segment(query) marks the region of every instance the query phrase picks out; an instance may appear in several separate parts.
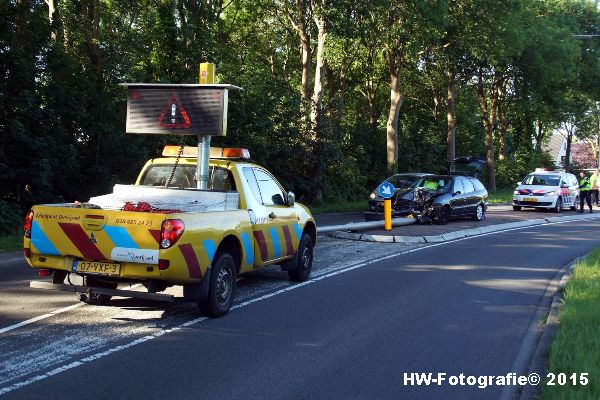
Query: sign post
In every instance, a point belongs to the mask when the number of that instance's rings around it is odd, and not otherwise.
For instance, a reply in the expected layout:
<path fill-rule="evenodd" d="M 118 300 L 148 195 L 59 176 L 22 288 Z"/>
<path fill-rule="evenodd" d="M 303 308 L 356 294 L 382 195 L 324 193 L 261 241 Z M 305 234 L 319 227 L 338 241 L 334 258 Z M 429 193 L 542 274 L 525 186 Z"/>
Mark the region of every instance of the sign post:
<path fill-rule="evenodd" d="M 211 142 L 211 135 L 198 135 L 198 154 L 196 176 L 197 174 L 197 189 L 204 190 L 208 189 L 209 171 L 210 146 Z M 214 84 L 214 64 L 206 63 L 201 63 L 199 69 L 199 84 Z"/>
<path fill-rule="evenodd" d="M 395 192 L 395 189 L 392 183 L 386 181 L 381 184 L 379 188 L 379 195 L 384 198 L 384 229 L 389 232 L 392 228 L 392 219 L 391 210 L 392 212 L 391 198 Z"/>
<path fill-rule="evenodd" d="M 197 181 L 196 188 L 204 190 L 208 189 L 209 174 L 210 145 L 212 136 L 226 136 L 227 126 L 228 92 L 232 89 L 242 89 L 236 86 L 225 84 L 214 84 L 214 64 L 202 63 L 199 68 L 199 84 L 162 84 L 124 83 L 120 85 L 127 87 L 127 108 L 126 133 L 141 134 L 193 135 L 198 137 Z"/>

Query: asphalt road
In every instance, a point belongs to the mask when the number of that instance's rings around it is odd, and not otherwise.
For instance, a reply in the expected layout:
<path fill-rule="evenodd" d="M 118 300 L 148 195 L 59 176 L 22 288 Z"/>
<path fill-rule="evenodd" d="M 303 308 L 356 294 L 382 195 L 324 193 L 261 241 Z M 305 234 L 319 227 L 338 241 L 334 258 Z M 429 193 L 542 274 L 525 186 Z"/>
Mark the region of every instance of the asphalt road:
<path fill-rule="evenodd" d="M 445 385 L 425 387 L 404 385 L 404 373 L 419 372 L 478 375 L 503 375 L 509 373 L 548 283 L 560 268 L 600 244 L 599 220 L 592 220 L 533 227 L 436 245 L 418 246 L 347 241 L 324 238 L 317 247 L 313 279 L 304 285 L 291 284 L 277 267 L 258 271 L 240 281 L 235 310 L 222 319 L 199 318 L 192 304 L 168 306 L 149 302 L 115 299 L 106 307 L 84 305 L 64 311 L 60 309 L 77 304 L 75 295 L 31 290 L 26 284 L 35 275 L 20 262 L 0 265 L 0 397 L 8 399 L 95 399 L 166 398 L 189 399 L 379 399 L 498 398 L 503 388 L 493 387 L 483 389 Z M 56 311 L 60 312 L 20 327 L 13 324 Z"/>

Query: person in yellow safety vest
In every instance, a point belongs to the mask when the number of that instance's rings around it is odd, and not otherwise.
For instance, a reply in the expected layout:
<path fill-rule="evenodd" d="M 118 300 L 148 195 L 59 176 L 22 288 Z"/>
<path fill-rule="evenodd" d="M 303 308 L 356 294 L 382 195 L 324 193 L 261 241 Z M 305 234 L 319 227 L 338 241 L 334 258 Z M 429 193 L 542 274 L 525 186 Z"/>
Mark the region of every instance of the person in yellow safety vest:
<path fill-rule="evenodd" d="M 592 193 L 592 195 L 591 202 L 597 206 L 599 206 L 600 204 L 599 193 L 598 182 L 599 184 L 598 179 L 600 176 L 600 171 L 598 168 L 592 175 L 590 178 L 590 182 Z"/>
<path fill-rule="evenodd" d="M 580 174 L 579 186 L 580 194 L 580 208 L 579 213 L 583 213 L 584 202 L 587 202 L 589 209 L 592 214 L 591 190 L 590 178 L 586 176 L 583 170 Z"/>

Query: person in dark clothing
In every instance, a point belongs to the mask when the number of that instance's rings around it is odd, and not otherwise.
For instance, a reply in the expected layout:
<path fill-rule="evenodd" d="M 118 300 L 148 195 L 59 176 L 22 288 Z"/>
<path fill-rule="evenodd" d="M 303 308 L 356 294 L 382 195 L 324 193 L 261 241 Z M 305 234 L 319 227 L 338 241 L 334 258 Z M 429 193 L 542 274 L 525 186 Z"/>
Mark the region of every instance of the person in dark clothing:
<path fill-rule="evenodd" d="M 592 201 L 591 197 L 592 191 L 589 177 L 587 177 L 583 171 L 580 174 L 579 186 L 580 194 L 580 206 L 579 213 L 583 213 L 584 203 L 586 201 L 589 208 L 591 214 L 592 212 Z"/>

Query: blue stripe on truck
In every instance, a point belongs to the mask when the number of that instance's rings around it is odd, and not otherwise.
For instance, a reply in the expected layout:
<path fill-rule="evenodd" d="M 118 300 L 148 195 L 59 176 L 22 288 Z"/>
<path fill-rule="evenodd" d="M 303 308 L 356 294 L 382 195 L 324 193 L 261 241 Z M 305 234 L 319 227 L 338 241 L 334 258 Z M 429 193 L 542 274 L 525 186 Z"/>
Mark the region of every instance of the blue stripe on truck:
<path fill-rule="evenodd" d="M 32 221 L 31 242 L 39 252 L 40 254 L 55 255 L 60 255 L 59 251 L 56 248 L 43 231 L 40 226 L 36 221 Z"/>

